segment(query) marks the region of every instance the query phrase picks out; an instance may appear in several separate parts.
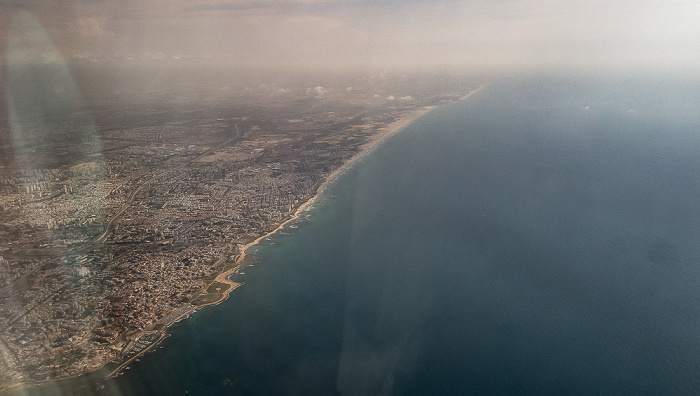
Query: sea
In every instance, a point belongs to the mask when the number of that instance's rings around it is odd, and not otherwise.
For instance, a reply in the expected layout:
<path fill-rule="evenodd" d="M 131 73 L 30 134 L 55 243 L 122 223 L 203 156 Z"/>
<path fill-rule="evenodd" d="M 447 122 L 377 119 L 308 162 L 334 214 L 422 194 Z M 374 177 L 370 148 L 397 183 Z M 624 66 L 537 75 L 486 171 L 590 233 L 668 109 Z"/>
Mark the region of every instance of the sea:
<path fill-rule="evenodd" d="M 700 395 L 700 81 L 692 78 L 547 74 L 509 77 L 497 80 L 465 100 L 438 107 L 395 134 L 327 185 L 317 201 L 298 219 L 248 251 L 247 267 L 232 279 L 246 283 L 221 304 L 200 310 L 169 328 L 170 336 L 114 379 L 104 381 L 104 372 L 28 390 L 30 394 L 177 395 L 286 395 L 647 394 Z"/>

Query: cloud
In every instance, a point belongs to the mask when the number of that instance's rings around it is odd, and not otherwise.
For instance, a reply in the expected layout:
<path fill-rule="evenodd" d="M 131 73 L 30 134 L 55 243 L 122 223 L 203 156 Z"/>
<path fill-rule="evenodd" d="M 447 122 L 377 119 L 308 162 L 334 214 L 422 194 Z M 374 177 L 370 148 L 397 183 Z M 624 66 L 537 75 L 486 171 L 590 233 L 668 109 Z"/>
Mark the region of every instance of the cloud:
<path fill-rule="evenodd" d="M 208 3 L 198 4 L 190 7 L 186 10 L 195 12 L 200 11 L 235 11 L 257 9 L 274 9 L 278 10 L 289 9 L 293 7 L 298 7 L 304 5 L 315 5 L 325 3 L 333 3 L 333 1 L 325 0 L 287 0 L 265 1 L 244 1 L 232 1 L 213 3 Z"/>
<path fill-rule="evenodd" d="M 88 17 L 87 18 L 77 19 L 72 25 L 72 33 L 86 39 L 112 39 L 115 37 L 113 32 L 103 29 L 96 17 Z"/>
<path fill-rule="evenodd" d="M 684 64 L 700 68 L 700 24 L 700 2 L 648 0 L 634 4 L 629 0 L 508 0 L 491 2 L 480 0 L 389 1 L 347 0 L 0 0 L 0 26 L 8 26 L 17 10 L 28 10 L 35 14 L 53 42 L 66 55 L 77 53 L 123 58 L 129 53 L 140 59 L 147 52 L 165 54 L 168 59 L 180 54 L 184 60 L 195 58 L 264 64 L 320 64 L 343 65 L 363 63 L 393 65 L 470 65 L 491 70 L 498 66 L 518 68 L 547 65 L 614 65 L 629 67 L 649 64 L 674 66 Z"/>
<path fill-rule="evenodd" d="M 391 96 L 386 97 L 386 100 L 391 101 L 395 100 L 395 97 L 393 95 L 389 95 Z"/>
<path fill-rule="evenodd" d="M 400 101 L 411 101 L 415 99 L 411 96 L 404 96 L 399 98 Z"/>
<path fill-rule="evenodd" d="M 329 92 L 328 90 L 321 86 L 318 86 L 314 88 L 307 88 L 306 93 L 308 95 L 316 94 L 314 95 L 317 97 L 321 97 L 325 94 Z"/>

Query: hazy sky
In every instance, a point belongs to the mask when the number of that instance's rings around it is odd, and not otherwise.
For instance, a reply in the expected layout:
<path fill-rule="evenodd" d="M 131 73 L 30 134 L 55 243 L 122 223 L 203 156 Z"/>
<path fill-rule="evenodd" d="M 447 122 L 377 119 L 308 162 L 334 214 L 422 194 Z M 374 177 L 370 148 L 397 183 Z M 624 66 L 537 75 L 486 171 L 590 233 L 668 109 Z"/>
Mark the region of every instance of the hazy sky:
<path fill-rule="evenodd" d="M 325 64 L 388 63 L 426 65 L 464 65 L 482 67 L 571 65 L 628 68 L 661 66 L 700 67 L 700 2 L 667 0 L 433 0 L 429 1 L 415 0 L 261 0 L 0 0 L 0 28 L 3 42 L 13 35 L 30 35 L 18 20 L 33 14 L 64 57 L 181 61 L 188 59 L 207 59 L 211 62 L 298 64 Z"/>

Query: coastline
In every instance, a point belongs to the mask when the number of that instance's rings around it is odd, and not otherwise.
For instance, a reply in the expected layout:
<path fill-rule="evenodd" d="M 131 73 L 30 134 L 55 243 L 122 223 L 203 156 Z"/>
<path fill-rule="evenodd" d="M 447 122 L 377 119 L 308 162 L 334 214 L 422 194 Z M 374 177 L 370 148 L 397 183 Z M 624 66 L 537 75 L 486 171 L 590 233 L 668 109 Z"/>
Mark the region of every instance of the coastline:
<path fill-rule="evenodd" d="M 295 220 L 313 204 L 314 204 L 329 183 L 363 157 L 387 138 L 400 130 L 423 115 L 437 107 L 438 106 L 427 106 L 416 109 L 407 115 L 389 124 L 385 127 L 368 142 L 361 146 L 361 150 L 328 175 L 311 198 L 298 207 L 292 216 L 278 225 L 275 229 L 247 244 L 240 247 L 240 252 L 236 262 L 238 266 L 229 272 L 234 273 L 240 266 L 240 264 L 246 255 L 245 251 L 250 248 L 258 244 L 263 240 L 273 235 L 282 229 L 289 223 Z"/>
<path fill-rule="evenodd" d="M 258 244 L 263 240 L 273 235 L 285 227 L 286 225 L 295 220 L 313 204 L 314 204 L 329 183 L 359 160 L 387 138 L 428 112 L 438 106 L 427 106 L 416 109 L 407 115 L 389 124 L 385 127 L 368 142 L 361 146 L 361 150 L 328 175 L 311 198 L 298 207 L 292 216 L 278 225 L 275 229 L 261 236 L 249 243 L 240 247 L 240 252 L 236 262 L 238 266 L 229 272 L 232 273 L 240 267 L 240 264 L 246 255 L 245 251 L 250 248 Z"/>
<path fill-rule="evenodd" d="M 290 218 L 281 223 L 271 231 L 240 247 L 239 252 L 235 260 L 235 266 L 218 274 L 213 280 L 230 285 L 228 289 L 222 293 L 222 298 L 200 305 L 194 306 L 192 310 L 180 316 L 174 323 L 205 307 L 217 305 L 227 300 L 231 292 L 244 284 L 229 280 L 229 276 L 240 270 L 243 261 L 246 255 L 245 251 L 281 230 L 289 223 L 294 221 L 315 202 L 330 182 L 377 146 L 387 138 L 438 106 L 426 106 L 415 109 L 404 116 L 389 124 L 372 137 L 370 141 L 364 144 L 358 152 L 339 167 L 328 175 L 311 198 L 299 206 Z M 167 337 L 167 328 L 162 331 L 158 340 L 145 349 L 126 361 L 120 363 L 118 367 L 107 374 L 106 378 L 112 377 L 122 371 L 126 366 L 152 349 Z M 219 259 L 217 264 L 223 263 L 227 259 L 229 251 Z M 481 87 L 470 92 L 458 100 L 462 100 L 481 89 Z M 206 293 L 206 283 L 202 291 Z"/>
<path fill-rule="evenodd" d="M 415 109 L 384 127 L 367 142 L 361 146 L 359 151 L 340 166 L 328 175 L 311 198 L 300 205 L 290 217 L 277 225 L 273 230 L 238 248 L 239 252 L 235 261 L 236 265 L 229 269 L 220 273 L 214 278 L 214 282 L 220 282 L 231 286 L 222 293 L 222 297 L 216 300 L 195 306 L 195 311 L 201 308 L 219 304 L 227 300 L 231 292 L 244 284 L 229 280 L 229 276 L 240 270 L 243 261 L 246 255 L 246 250 L 258 244 L 263 240 L 273 235 L 284 228 L 288 224 L 294 221 L 314 203 L 322 193 L 327 185 L 339 175 L 350 167 L 360 159 L 369 153 L 382 142 L 414 121 L 439 106 L 425 106 Z M 483 85 L 461 97 L 459 101 L 463 100 L 480 90 Z M 229 251 L 217 261 L 217 266 L 227 259 Z M 205 282 L 201 293 L 196 296 L 206 293 L 207 286 Z M 110 376 L 114 374 L 116 370 Z"/>
<path fill-rule="evenodd" d="M 357 153 L 328 175 L 311 198 L 300 205 L 290 217 L 277 225 L 273 230 L 238 248 L 239 252 L 235 260 L 235 266 L 218 274 L 213 281 L 228 284 L 229 288 L 223 292 L 221 298 L 207 303 L 195 306 L 194 311 L 208 306 L 217 305 L 227 300 L 231 292 L 244 284 L 229 280 L 229 276 L 239 271 L 246 254 L 246 250 L 258 244 L 263 240 L 273 235 L 284 228 L 288 224 L 294 221 L 314 203 L 322 193 L 327 185 L 339 175 L 350 167 L 360 159 L 369 153 L 382 142 L 414 121 L 439 106 L 424 106 L 412 110 L 407 114 L 387 125 L 372 137 L 370 141 L 362 145 Z M 463 100 L 482 89 L 483 85 L 461 97 L 459 101 Z M 217 261 L 216 265 L 223 263 L 228 257 L 229 251 Z M 206 293 L 207 286 L 205 282 L 202 292 L 194 297 L 200 296 Z"/>
<path fill-rule="evenodd" d="M 237 266 L 228 271 L 226 275 L 223 273 L 217 276 L 217 280 L 222 276 L 226 278 L 240 268 L 240 264 L 246 255 L 245 251 L 251 247 L 257 245 L 260 241 L 273 235 L 282 229 L 286 225 L 295 220 L 314 203 L 323 192 L 327 185 L 339 175 L 356 163 L 360 159 L 369 153 L 381 143 L 385 140 L 416 120 L 439 106 L 435 105 L 431 106 L 424 106 L 416 109 L 389 124 L 372 137 L 370 141 L 364 144 L 358 152 L 339 167 L 329 174 L 312 197 L 300 206 L 297 209 L 291 217 L 278 225 L 275 229 L 247 244 L 240 247 L 240 252 L 236 262 Z M 483 84 L 476 88 L 470 91 L 456 101 L 462 101 L 477 93 L 489 84 Z"/>
<path fill-rule="evenodd" d="M 238 254 L 235 259 L 235 265 L 231 268 L 220 273 L 213 280 L 230 285 L 228 289 L 221 293 L 221 298 L 204 304 L 191 307 L 192 309 L 180 316 L 161 331 L 160 338 L 136 355 L 120 363 L 117 368 L 111 371 L 105 378 L 113 377 L 129 364 L 153 349 L 167 337 L 167 328 L 174 323 L 180 321 L 201 308 L 219 304 L 226 300 L 231 292 L 245 283 L 232 282 L 228 277 L 240 269 L 247 250 L 281 230 L 288 224 L 296 220 L 315 203 L 330 182 L 345 171 L 387 139 L 427 113 L 440 106 L 434 105 L 415 108 L 377 131 L 356 153 L 337 168 L 327 175 L 312 197 L 300 205 L 290 217 L 277 225 L 273 230 L 244 245 L 238 247 Z M 111 362 L 105 362 L 100 367 L 92 371 L 60 379 L 14 383 L 0 390 L 0 394 L 5 394 L 21 388 L 39 386 L 48 383 L 74 379 L 98 371 Z M 452 103 L 464 100 L 475 94 L 487 86 L 489 84 L 484 84 L 467 93 Z M 231 253 L 228 248 L 226 254 L 217 261 L 221 263 L 225 262 Z M 206 284 L 202 291 L 206 293 Z M 231 243 L 230 248 L 236 245 Z"/>

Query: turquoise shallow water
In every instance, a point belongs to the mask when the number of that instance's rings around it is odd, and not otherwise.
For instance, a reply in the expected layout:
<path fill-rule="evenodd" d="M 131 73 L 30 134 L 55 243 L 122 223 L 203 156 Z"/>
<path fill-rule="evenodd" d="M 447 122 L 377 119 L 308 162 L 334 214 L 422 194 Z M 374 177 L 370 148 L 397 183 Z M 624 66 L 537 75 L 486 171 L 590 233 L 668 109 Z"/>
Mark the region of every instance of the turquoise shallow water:
<path fill-rule="evenodd" d="M 467 100 L 436 109 L 404 129 L 333 182 L 297 227 L 254 249 L 255 266 L 236 279 L 247 282 L 223 304 L 200 311 L 171 328 L 172 334 L 157 352 L 149 354 L 99 392 L 103 394 L 447 394 L 484 393 L 552 394 L 556 393 L 693 394 L 700 392 L 700 203 L 700 84 L 688 81 L 584 78 L 520 78 L 493 84 Z"/>

